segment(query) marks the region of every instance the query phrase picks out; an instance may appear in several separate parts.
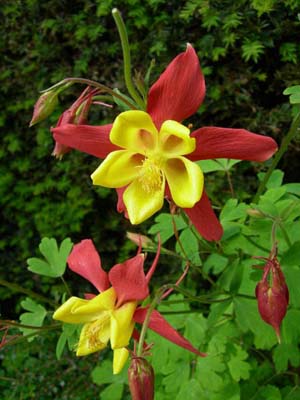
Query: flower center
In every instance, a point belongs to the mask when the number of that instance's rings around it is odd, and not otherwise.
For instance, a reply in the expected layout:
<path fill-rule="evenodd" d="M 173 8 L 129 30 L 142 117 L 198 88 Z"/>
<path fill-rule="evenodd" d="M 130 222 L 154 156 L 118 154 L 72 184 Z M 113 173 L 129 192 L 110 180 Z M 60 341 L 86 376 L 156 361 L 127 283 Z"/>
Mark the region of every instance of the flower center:
<path fill-rule="evenodd" d="M 110 322 L 110 315 L 108 314 L 104 316 L 99 320 L 97 320 L 90 324 L 90 325 L 87 332 L 86 331 L 87 343 L 90 350 L 95 351 L 100 350 L 106 347 L 109 337 L 110 336 L 106 334 L 106 332 L 109 328 Z"/>
<path fill-rule="evenodd" d="M 147 193 L 152 193 L 157 191 L 161 189 L 162 184 L 163 180 L 163 173 L 159 165 L 158 161 L 148 158 L 146 158 L 143 162 L 138 178 L 139 183 L 140 183 L 143 190 Z"/>

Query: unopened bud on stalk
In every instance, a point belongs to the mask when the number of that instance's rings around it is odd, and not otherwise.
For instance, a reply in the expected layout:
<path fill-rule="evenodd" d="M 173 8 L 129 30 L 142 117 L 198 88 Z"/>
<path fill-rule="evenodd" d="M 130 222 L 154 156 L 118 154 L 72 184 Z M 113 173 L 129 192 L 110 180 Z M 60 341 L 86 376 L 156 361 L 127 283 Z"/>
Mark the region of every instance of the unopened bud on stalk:
<path fill-rule="evenodd" d="M 132 400 L 154 400 L 154 371 L 151 365 L 145 358 L 133 356 L 128 371 L 128 376 L 129 386 L 132 398 Z"/>
<path fill-rule="evenodd" d="M 155 245 L 155 243 L 148 237 L 144 235 L 137 233 L 131 232 L 127 232 L 127 238 L 130 240 L 138 246 L 140 246 L 144 248 L 150 247 Z"/>
<path fill-rule="evenodd" d="M 32 118 L 30 122 L 30 127 L 40 122 L 45 119 L 50 115 L 51 115 L 58 103 L 58 92 L 55 90 L 50 90 L 50 91 L 43 93 L 39 98 L 35 104 Z"/>
<path fill-rule="evenodd" d="M 265 216 L 260 210 L 251 208 L 249 209 L 246 210 L 246 211 L 249 216 L 256 218 L 264 218 Z"/>
<path fill-rule="evenodd" d="M 258 302 L 258 309 L 262 319 L 273 327 L 277 336 L 279 344 L 281 342 L 280 333 L 280 326 L 282 321 L 286 314 L 289 301 L 289 292 L 286 284 L 285 279 L 276 256 L 268 260 L 264 267 L 264 272 L 262 280 L 256 285 L 256 295 Z M 270 282 L 268 281 L 268 277 L 270 278 Z"/>

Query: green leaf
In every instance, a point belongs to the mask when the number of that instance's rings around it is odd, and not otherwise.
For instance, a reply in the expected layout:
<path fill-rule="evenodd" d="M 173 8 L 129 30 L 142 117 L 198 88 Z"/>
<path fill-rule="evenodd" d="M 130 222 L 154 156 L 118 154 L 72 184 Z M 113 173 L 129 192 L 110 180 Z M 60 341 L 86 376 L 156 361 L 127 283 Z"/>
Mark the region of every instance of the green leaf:
<path fill-rule="evenodd" d="M 236 320 L 238 325 L 240 326 L 241 330 L 245 332 L 249 330 L 254 333 L 254 343 L 257 348 L 264 349 L 270 349 L 273 345 L 277 343 L 276 336 L 271 326 L 262 321 L 257 308 L 257 304 L 256 300 L 250 300 L 242 298 L 235 297 L 234 302 L 234 307 L 236 315 Z"/>
<path fill-rule="evenodd" d="M 59 277 L 63 275 L 65 271 L 67 258 L 72 248 L 73 244 L 69 238 L 64 239 L 64 240 L 61 244 L 59 249 L 56 241 L 54 238 L 50 238 L 44 237 L 39 246 L 40 251 L 46 260 L 41 259 L 35 257 L 27 259 L 28 269 L 32 272 L 42 275 L 50 277 Z"/>
<path fill-rule="evenodd" d="M 230 355 L 230 359 L 227 364 L 231 375 L 233 379 L 237 382 L 238 382 L 242 379 L 248 379 L 250 375 L 250 371 L 251 367 L 248 362 L 244 361 L 246 360 L 248 356 L 247 352 L 242 349 L 239 345 L 234 344 L 233 346 L 234 350 L 234 353 Z"/>
<path fill-rule="evenodd" d="M 29 312 L 23 313 L 20 316 L 20 322 L 25 325 L 29 325 L 37 327 L 41 327 L 45 318 L 47 314 L 47 310 L 42 306 L 28 297 L 20 303 L 22 307 Z M 24 336 L 35 332 L 39 333 L 37 330 L 28 328 L 23 328 L 19 327 Z M 35 336 L 28 338 L 28 341 L 32 341 Z"/>
<path fill-rule="evenodd" d="M 257 40 L 253 40 L 245 39 L 244 43 L 242 46 L 242 58 L 244 58 L 246 62 L 247 62 L 252 59 L 256 64 L 258 60 L 260 56 L 260 55 L 264 53 L 264 46 L 261 42 Z"/>
<path fill-rule="evenodd" d="M 117 400 L 121 400 L 122 398 L 124 388 L 124 384 L 120 383 L 114 383 L 110 385 L 103 390 L 102 391 L 99 397 L 102 400 L 113 400 L 111 399 Z"/>
<path fill-rule="evenodd" d="M 291 266 L 300 266 L 300 241 L 297 241 L 293 243 L 293 244 L 283 255 L 281 259 L 281 263 L 282 265 Z"/>
<path fill-rule="evenodd" d="M 181 246 L 179 244 L 177 241 L 176 246 L 176 251 L 184 257 L 185 257 L 185 253 L 188 257 L 188 258 L 193 264 L 198 266 L 201 265 L 201 261 L 199 253 L 199 243 L 197 239 L 190 228 L 185 228 L 180 234 L 179 238 L 181 245 Z M 181 248 L 182 246 L 184 250 L 184 253 Z"/>
<path fill-rule="evenodd" d="M 289 183 L 287 184 L 286 184 L 282 187 L 286 188 L 288 194 L 289 193 L 294 194 L 300 197 L 300 183 Z"/>
<path fill-rule="evenodd" d="M 246 209 L 249 207 L 244 203 L 242 203 L 238 204 L 238 200 L 236 199 L 229 199 L 224 206 L 221 212 L 220 217 L 221 222 L 234 221 L 239 219 L 245 217 L 246 213 Z"/>
<path fill-rule="evenodd" d="M 300 352 L 297 344 L 287 344 L 283 343 L 275 347 L 273 354 L 273 359 L 277 373 L 281 373 L 287 370 L 288 370 L 289 361 L 291 365 L 296 368 L 300 365 Z"/>
<path fill-rule="evenodd" d="M 276 387 L 271 385 L 268 385 L 264 387 L 259 391 L 260 398 L 262 398 L 268 400 L 281 400 L 282 398 L 280 390 Z"/>
<path fill-rule="evenodd" d="M 209 255 L 204 264 L 204 268 L 203 268 L 206 273 L 208 273 L 211 271 L 216 275 L 223 271 L 226 266 L 228 262 L 228 258 L 223 256 L 216 253 L 212 253 L 214 254 Z"/>
<path fill-rule="evenodd" d="M 290 304 L 294 305 L 296 307 L 300 307 L 299 285 L 300 279 L 300 268 L 297 266 L 293 266 L 291 265 L 283 269 L 283 272 L 285 276 L 286 282 L 289 289 L 290 299 Z M 283 260 L 281 262 L 282 266 L 286 265 Z"/>
<path fill-rule="evenodd" d="M 78 342 L 80 333 L 82 328 L 82 324 L 73 324 L 63 323 L 62 328 L 63 330 L 58 340 L 56 348 L 56 356 L 58 360 L 60 359 L 66 344 L 68 344 L 68 346 L 69 350 L 73 351 L 75 347 Z"/>
<path fill-rule="evenodd" d="M 195 400 L 204 399 L 202 389 L 198 379 L 192 378 L 192 379 L 184 383 L 180 386 L 180 389 L 178 394 L 175 399 L 178 400 L 187 399 L 191 400 Z"/>
<path fill-rule="evenodd" d="M 219 391 L 223 386 L 224 376 L 223 372 L 227 369 L 226 368 L 221 357 L 217 355 L 208 354 L 208 356 L 204 358 L 198 358 L 197 361 L 196 371 L 198 376 L 202 378 L 200 380 L 200 384 L 203 389 L 208 388 L 213 391 Z"/>
<path fill-rule="evenodd" d="M 214 172 L 217 171 L 223 171 L 225 172 L 230 170 L 232 166 L 233 166 L 241 161 L 239 160 L 225 159 L 224 157 L 224 159 L 210 160 L 202 160 L 197 162 L 197 163 L 200 167 L 204 173 Z"/>
<path fill-rule="evenodd" d="M 114 96 L 113 95 L 113 99 L 115 103 L 119 106 L 122 111 L 126 111 L 131 109 L 127 104 L 120 99 Z M 122 93 L 120 91 L 118 88 L 114 88 L 113 91 L 125 98 L 128 101 L 133 104 L 134 104 L 134 101 L 130 98 Z"/>
<path fill-rule="evenodd" d="M 181 230 L 187 226 L 185 222 L 181 216 L 174 215 L 174 216 L 171 215 L 166 213 L 160 213 L 155 219 L 155 224 L 149 229 L 149 233 L 151 234 L 155 234 L 160 233 L 161 241 L 163 243 L 164 243 L 170 238 L 174 235 L 173 222 L 173 218 L 175 222 L 177 230 Z"/>
<path fill-rule="evenodd" d="M 92 372 L 92 380 L 94 384 L 101 385 L 115 383 L 121 384 L 125 384 L 127 381 L 127 371 L 128 365 L 125 365 L 123 369 L 119 374 L 115 375 L 113 373 L 112 365 L 112 361 L 108 359 L 101 361 L 100 365 L 95 367 Z"/>

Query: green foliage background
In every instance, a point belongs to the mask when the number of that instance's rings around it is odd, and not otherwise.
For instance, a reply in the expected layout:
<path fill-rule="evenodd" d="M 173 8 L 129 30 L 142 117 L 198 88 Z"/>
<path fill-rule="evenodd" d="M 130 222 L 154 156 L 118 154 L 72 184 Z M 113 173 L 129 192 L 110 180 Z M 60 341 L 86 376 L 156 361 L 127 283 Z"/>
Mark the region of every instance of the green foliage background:
<path fill-rule="evenodd" d="M 117 32 L 111 13 L 112 7 L 118 7 L 123 13 L 131 45 L 134 68 L 144 75 L 153 57 L 157 61 L 152 76 L 153 82 L 174 56 L 184 49 L 187 42 L 192 43 L 199 55 L 207 86 L 205 103 L 191 121 L 195 126 L 210 125 L 244 128 L 274 137 L 279 143 L 291 122 L 291 110 L 282 92 L 288 86 L 299 83 L 300 46 L 299 41 L 299 0 L 216 0 L 164 1 L 160 0 L 94 1 L 23 0 L 16 1 L 2 0 L 1 7 L 3 16 L 0 28 L 0 43 L 2 62 L 0 66 L 1 88 L 0 125 L 2 129 L 2 145 L 0 151 L 0 197 L 2 220 L 0 227 L 1 278 L 18 283 L 46 294 L 56 291 L 49 278 L 33 277 L 27 272 L 25 260 L 37 254 L 37 246 L 43 236 L 55 237 L 60 241 L 68 236 L 75 242 L 86 237 L 92 237 L 100 251 L 104 266 L 110 267 L 117 261 L 123 259 L 133 247 L 124 240 L 126 231 L 131 225 L 115 212 L 116 197 L 112 191 L 92 187 L 89 176 L 99 163 L 92 157 L 74 152 L 68 154 L 61 163 L 52 157 L 53 141 L 48 127 L 55 125 L 60 113 L 80 94 L 80 88 L 73 88 L 61 98 L 60 110 L 48 120 L 32 128 L 28 127 L 34 104 L 41 90 L 68 76 L 87 77 L 123 90 L 122 53 Z M 256 187 L 255 173 L 261 167 L 244 163 L 233 178 L 233 183 L 240 200 L 247 200 Z M 208 189 L 215 204 L 221 206 L 230 195 L 222 175 L 207 176 Z M 296 181 L 299 168 L 298 143 L 294 141 L 294 146 L 279 167 L 285 171 L 285 181 Z M 14 318 L 18 308 L 18 298 L 5 288 L 0 287 L 1 318 Z M 92 123 L 99 124 L 113 119 L 117 112 L 116 107 L 113 111 L 97 110 L 92 114 Z M 28 370 L 37 368 L 38 350 L 34 348 L 36 358 L 27 358 Z M 12 398 L 32 398 L 29 386 L 27 392 L 20 395 L 18 385 Z M 237 347 L 231 351 L 240 355 L 239 362 L 243 363 L 243 355 Z M 48 394 L 40 395 L 41 399 L 54 398 L 50 388 Z M 39 385 L 33 376 L 28 378 L 35 389 Z M 49 370 L 55 361 L 43 360 Z M 281 398 L 269 387 L 274 399 Z M 12 350 L 11 357 L 18 353 Z"/>

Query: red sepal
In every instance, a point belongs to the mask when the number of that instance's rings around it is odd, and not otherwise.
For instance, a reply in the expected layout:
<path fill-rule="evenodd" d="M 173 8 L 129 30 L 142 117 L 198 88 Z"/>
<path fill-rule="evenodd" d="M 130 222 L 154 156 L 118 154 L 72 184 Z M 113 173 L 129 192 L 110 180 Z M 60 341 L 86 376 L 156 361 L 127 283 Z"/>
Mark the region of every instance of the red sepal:
<path fill-rule="evenodd" d="M 59 143 L 74 149 L 90 154 L 99 158 L 104 158 L 113 151 L 121 149 L 117 146 L 116 146 L 110 142 L 109 136 L 112 125 L 111 124 L 100 126 L 65 124 L 51 129 L 54 139 Z"/>
<path fill-rule="evenodd" d="M 131 301 L 142 301 L 149 295 L 148 282 L 145 275 L 144 270 L 144 254 L 139 254 L 134 257 L 130 259 L 125 261 L 124 263 L 115 265 L 109 272 L 109 280 L 116 292 L 118 301 L 117 305 L 118 307 L 126 302 Z"/>
<path fill-rule="evenodd" d="M 153 310 L 150 317 L 149 328 L 168 340 L 179 346 L 184 348 L 189 351 L 194 353 L 199 356 L 205 357 L 207 355 L 199 351 L 193 347 L 191 343 L 176 331 L 163 317 L 157 310 Z M 147 308 L 138 308 L 135 312 L 133 317 L 134 321 L 140 324 L 143 324 L 147 313 Z"/>
<path fill-rule="evenodd" d="M 220 240 L 223 234 L 223 228 L 213 210 L 210 202 L 208 197 L 204 191 L 199 202 L 197 202 L 193 208 L 185 208 L 184 210 L 187 215 L 195 227 L 201 235 L 205 239 L 209 241 L 216 241 Z"/>
<path fill-rule="evenodd" d="M 272 138 L 256 134 L 243 129 L 236 129 L 216 127 L 203 127 L 191 133 L 191 137 L 196 138 L 196 147 L 195 151 L 186 157 L 193 161 L 198 160 L 222 158 L 226 158 L 253 161 L 261 162 L 270 158 L 277 150 L 277 144 Z"/>
<path fill-rule="evenodd" d="M 181 121 L 189 117 L 197 111 L 203 100 L 205 95 L 205 81 L 199 65 L 199 60 L 195 51 L 189 43 L 185 52 L 179 54 L 168 66 L 158 79 L 152 86 L 149 91 L 148 97 L 147 110 L 159 130 L 163 121 L 168 120 L 172 120 Z"/>
<path fill-rule="evenodd" d="M 110 287 L 108 279 L 108 274 L 102 269 L 101 264 L 101 260 L 99 255 L 93 244 L 92 240 L 88 239 L 84 239 L 79 243 L 74 246 L 69 256 L 67 261 L 70 269 L 74 272 L 85 278 L 95 286 L 99 292 L 104 291 Z"/>

